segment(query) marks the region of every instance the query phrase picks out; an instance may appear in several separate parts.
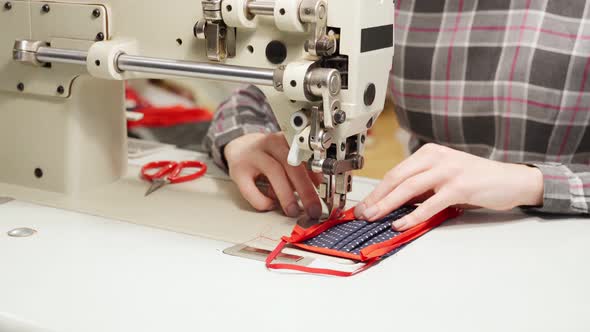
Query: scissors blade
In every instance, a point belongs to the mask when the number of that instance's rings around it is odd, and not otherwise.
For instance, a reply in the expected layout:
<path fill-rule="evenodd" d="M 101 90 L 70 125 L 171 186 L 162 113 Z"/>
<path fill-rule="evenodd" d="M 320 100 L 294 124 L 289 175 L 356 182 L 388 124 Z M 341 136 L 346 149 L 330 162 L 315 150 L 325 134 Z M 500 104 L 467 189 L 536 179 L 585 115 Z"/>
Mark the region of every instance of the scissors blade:
<path fill-rule="evenodd" d="M 167 180 L 157 179 L 155 180 L 154 180 L 149 188 L 145 194 L 145 197 L 149 196 L 151 194 L 156 191 L 160 189 L 165 185 L 167 184 Z"/>

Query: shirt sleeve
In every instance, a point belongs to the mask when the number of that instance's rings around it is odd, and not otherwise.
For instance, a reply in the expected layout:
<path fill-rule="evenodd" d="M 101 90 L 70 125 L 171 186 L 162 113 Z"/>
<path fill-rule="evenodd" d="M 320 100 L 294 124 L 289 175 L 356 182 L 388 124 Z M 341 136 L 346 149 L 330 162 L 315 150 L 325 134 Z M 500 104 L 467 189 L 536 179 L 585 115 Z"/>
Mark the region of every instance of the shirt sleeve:
<path fill-rule="evenodd" d="M 203 143 L 204 150 L 208 152 L 218 166 L 227 171 L 227 163 L 224 156 L 224 149 L 226 145 L 235 139 L 247 134 L 254 133 L 268 133 L 277 132 L 281 129 L 263 92 L 255 86 L 249 85 L 236 90 L 230 97 L 219 106 L 214 116 L 206 137 Z"/>
<path fill-rule="evenodd" d="M 578 164 L 542 163 L 533 163 L 529 165 L 539 168 L 543 174 L 544 182 L 544 203 L 542 207 L 526 208 L 527 211 L 558 214 L 588 214 L 590 203 L 590 166 Z"/>

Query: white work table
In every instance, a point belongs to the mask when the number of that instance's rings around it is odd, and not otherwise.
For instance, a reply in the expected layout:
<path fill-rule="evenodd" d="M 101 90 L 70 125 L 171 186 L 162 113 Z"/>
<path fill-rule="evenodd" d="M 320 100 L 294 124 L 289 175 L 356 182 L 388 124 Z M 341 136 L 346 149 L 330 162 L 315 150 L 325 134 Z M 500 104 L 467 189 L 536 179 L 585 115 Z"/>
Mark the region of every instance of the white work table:
<path fill-rule="evenodd" d="M 429 331 L 587 331 L 590 327 L 590 224 L 585 219 L 549 220 L 526 218 L 519 214 L 469 214 L 428 234 L 390 259 L 358 276 L 346 279 L 270 272 L 259 262 L 228 256 L 221 253 L 229 244 L 196 237 L 16 202 L 0 205 L 0 259 L 2 266 L 0 277 L 0 331 L 36 331 L 27 329 L 9 329 L 19 320 L 55 332 L 143 331 Z M 39 233 L 29 238 L 8 238 L 5 232 L 23 225 L 37 229 Z"/>
<path fill-rule="evenodd" d="M 262 262 L 229 256 L 222 253 L 229 243 L 12 200 L 0 206 L 0 332 L 45 331 L 59 332 L 266 331 L 590 331 L 590 219 L 552 219 L 527 216 L 517 211 L 508 213 L 470 212 L 429 233 L 379 265 L 353 278 L 338 278 L 267 271 Z M 27 238 L 8 238 L 7 231 L 19 227 L 31 227 L 39 232 Z"/>

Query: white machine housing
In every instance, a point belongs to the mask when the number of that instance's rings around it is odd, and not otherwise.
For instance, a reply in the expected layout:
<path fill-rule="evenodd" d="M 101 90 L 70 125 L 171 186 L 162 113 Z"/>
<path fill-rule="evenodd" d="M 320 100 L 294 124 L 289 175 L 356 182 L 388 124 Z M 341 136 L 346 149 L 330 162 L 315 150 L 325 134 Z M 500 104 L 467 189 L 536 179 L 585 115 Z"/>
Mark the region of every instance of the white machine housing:
<path fill-rule="evenodd" d="M 350 171 L 361 166 L 366 132 L 383 109 L 393 53 L 393 30 L 394 6 L 392 0 L 277 0 L 273 2 L 245 0 L 177 0 L 164 2 L 132 0 L 87 0 L 65 1 L 0 0 L 0 155 L 0 182 L 72 196 L 118 180 L 125 174 L 127 165 L 124 96 L 124 81 L 138 78 L 195 77 L 258 84 L 267 96 L 279 123 L 291 145 L 289 163 L 295 165 L 309 161 L 310 169 L 327 174 L 321 194 L 328 204 L 342 206 L 351 184 Z M 279 63 L 272 63 L 266 53 L 271 41 L 277 41 L 286 47 L 286 57 Z M 211 30 L 224 28 L 222 39 L 211 38 Z M 315 68 L 328 76 L 328 82 L 321 82 L 321 77 L 312 75 Z M 339 67 L 329 68 L 332 59 L 338 59 Z M 151 69 L 146 61 L 165 65 Z M 272 72 L 271 82 L 259 78 Z M 129 58 L 125 71 L 121 55 Z M 340 114 L 338 125 L 333 118 L 339 110 Z M 245 76 L 232 75 L 236 72 L 246 71 Z"/>

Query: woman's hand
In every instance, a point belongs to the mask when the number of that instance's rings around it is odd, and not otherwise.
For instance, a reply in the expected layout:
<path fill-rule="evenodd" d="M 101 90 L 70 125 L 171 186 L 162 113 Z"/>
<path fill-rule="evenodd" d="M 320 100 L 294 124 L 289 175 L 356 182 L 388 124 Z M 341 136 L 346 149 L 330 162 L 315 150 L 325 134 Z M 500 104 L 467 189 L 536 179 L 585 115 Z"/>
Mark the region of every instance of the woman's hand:
<path fill-rule="evenodd" d="M 539 169 L 523 165 L 496 162 L 434 144 L 428 144 L 387 173 L 384 179 L 366 199 L 355 208 L 355 215 L 359 218 L 374 221 L 409 202 L 422 202 L 415 211 L 395 222 L 393 226 L 396 230 L 403 231 L 423 222 L 449 206 L 464 205 L 499 210 L 508 210 L 518 206 L 538 206 L 543 204 L 543 175 Z"/>
<path fill-rule="evenodd" d="M 262 177 L 268 179 L 272 189 L 272 196 L 276 196 L 285 214 L 290 217 L 297 217 L 301 212 L 294 192 L 297 192 L 308 216 L 316 219 L 321 217 L 322 207 L 315 188 L 320 179 L 315 174 L 311 174 L 304 166 L 292 167 L 287 162 L 289 147 L 283 133 L 271 134 L 255 134 L 245 135 L 230 142 L 225 148 L 224 153 L 228 164 L 230 176 L 237 185 L 245 199 L 256 209 L 260 211 L 268 211 L 276 208 L 275 201 L 262 193 L 256 185 L 256 180 Z"/>

